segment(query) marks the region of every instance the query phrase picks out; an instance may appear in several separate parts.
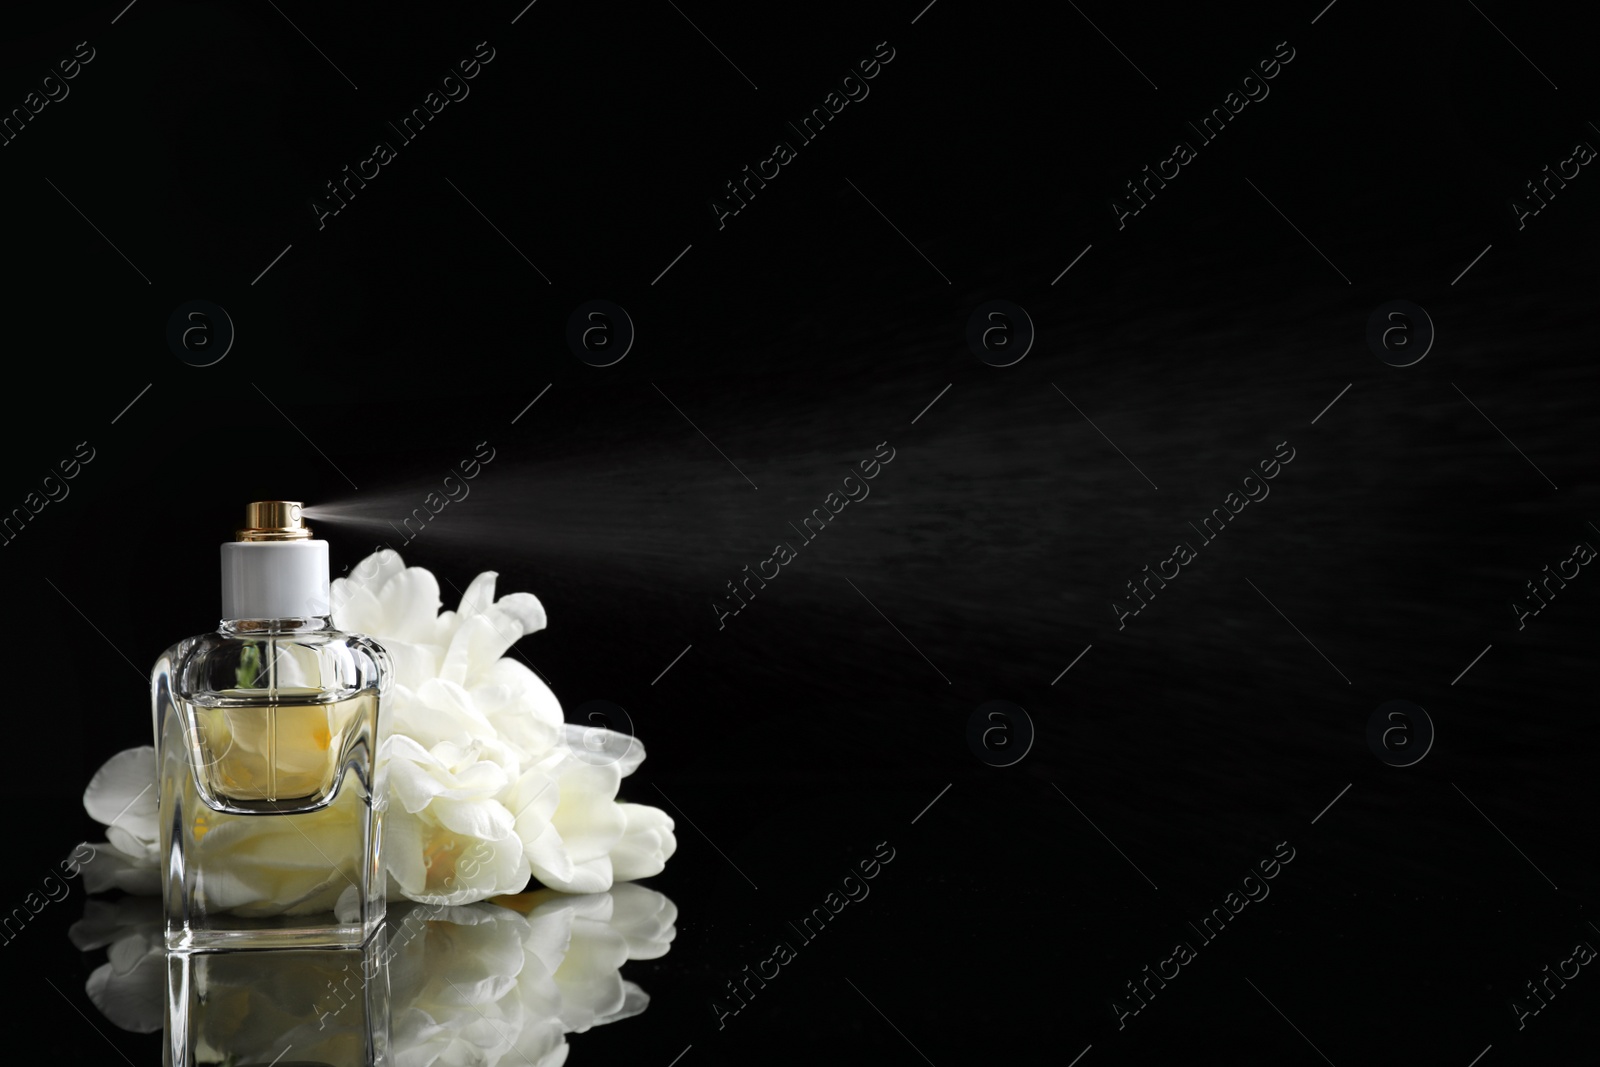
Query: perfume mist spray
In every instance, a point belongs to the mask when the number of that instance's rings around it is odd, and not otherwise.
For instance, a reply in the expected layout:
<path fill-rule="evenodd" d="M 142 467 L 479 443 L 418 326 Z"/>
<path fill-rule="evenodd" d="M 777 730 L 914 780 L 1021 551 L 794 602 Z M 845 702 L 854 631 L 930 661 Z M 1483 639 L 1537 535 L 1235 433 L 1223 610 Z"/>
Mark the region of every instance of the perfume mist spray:
<path fill-rule="evenodd" d="M 385 910 L 385 877 L 380 858 L 385 782 L 377 754 L 380 700 L 389 676 L 388 656 L 374 640 L 335 630 L 330 613 L 327 544 L 312 538 L 297 501 L 252 502 L 235 541 L 221 545 L 222 621 L 218 631 L 180 641 L 160 658 L 152 674 L 152 704 L 157 755 L 165 933 L 168 949 L 197 951 L 242 948 L 336 948 L 362 945 L 381 927 Z"/>

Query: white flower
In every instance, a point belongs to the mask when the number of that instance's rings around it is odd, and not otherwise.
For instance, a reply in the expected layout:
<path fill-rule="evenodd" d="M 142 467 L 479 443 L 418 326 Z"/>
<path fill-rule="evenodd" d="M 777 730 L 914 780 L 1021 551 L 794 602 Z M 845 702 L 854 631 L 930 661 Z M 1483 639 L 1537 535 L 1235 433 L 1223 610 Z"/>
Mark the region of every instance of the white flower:
<path fill-rule="evenodd" d="M 382 549 L 330 586 L 336 626 L 377 639 L 388 653 L 394 671 L 381 710 L 379 757 L 387 767 L 385 858 L 390 896 L 453 906 L 522 890 L 531 876 L 547 887 L 575 893 L 602 892 L 618 881 L 658 874 L 676 849 L 673 819 L 658 808 L 617 802 L 620 782 L 644 760 L 644 746 L 627 734 L 564 723 L 559 701 L 536 673 L 505 653 L 517 639 L 545 627 L 546 616 L 538 599 L 527 592 L 495 597 L 496 573 L 481 573 L 467 588 L 456 611 L 441 611 L 438 583 L 427 569 L 405 567 L 397 553 Z M 83 869 L 90 892 L 114 886 L 136 893 L 159 893 L 155 750 L 147 746 L 117 754 L 96 774 L 84 797 L 89 814 L 110 825 L 97 860 Z M 239 901 L 268 902 L 256 908 L 303 914 L 332 906 L 338 890 L 325 868 L 285 869 L 252 843 L 260 835 L 272 836 L 271 820 L 251 819 L 233 829 L 240 838 L 228 869 Z M 323 818 L 331 835 L 343 814 L 334 807 L 296 821 Z"/>

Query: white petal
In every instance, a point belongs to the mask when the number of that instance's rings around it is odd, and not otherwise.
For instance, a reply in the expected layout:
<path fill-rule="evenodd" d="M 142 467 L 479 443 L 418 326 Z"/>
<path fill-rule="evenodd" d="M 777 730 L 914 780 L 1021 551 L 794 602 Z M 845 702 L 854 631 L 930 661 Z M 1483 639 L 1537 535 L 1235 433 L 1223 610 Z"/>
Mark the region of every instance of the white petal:
<path fill-rule="evenodd" d="M 414 691 L 419 688 L 428 680 L 437 676 L 442 649 L 431 644 L 416 644 L 379 636 L 378 640 L 388 654 L 392 665 L 393 680 L 398 685 Z M 348 630 L 377 636 L 376 628 L 359 629 L 347 625 Z"/>
<path fill-rule="evenodd" d="M 575 862 L 581 863 L 608 856 L 626 828 L 626 817 L 614 800 L 621 779 L 614 765 L 591 766 L 569 757 L 560 772 L 560 803 L 550 821 L 560 833 Z M 602 891 L 609 888 L 609 883 L 596 889 L 587 889 L 579 891 Z"/>
<path fill-rule="evenodd" d="M 618 805 L 626 819 L 626 830 L 611 852 L 615 879 L 619 881 L 650 877 L 661 872 L 677 847 L 673 818 L 662 810 L 651 806 L 625 803 Z"/>
<path fill-rule="evenodd" d="M 352 570 L 348 579 L 342 579 L 355 588 L 378 591 L 395 576 L 403 572 L 405 568 L 401 555 L 391 549 L 381 549 L 370 555 Z"/>
<path fill-rule="evenodd" d="M 460 745 L 470 744 L 474 739 L 495 737 L 495 728 L 478 708 L 472 694 L 458 684 L 431 677 L 417 689 L 412 699 L 392 703 L 396 713 L 398 729 L 426 744 L 448 740 Z"/>
<path fill-rule="evenodd" d="M 145 841 L 117 825 L 113 825 L 106 828 L 108 842 L 121 853 L 153 865 L 157 862 L 159 850 L 159 841 Z"/>
<path fill-rule="evenodd" d="M 330 613 L 338 627 L 346 632 L 370 634 L 385 628 L 383 609 L 372 589 L 354 586 L 343 579 L 335 579 L 330 586 Z"/>
<path fill-rule="evenodd" d="M 595 1019 L 593 1025 L 600 1025 L 614 1022 L 640 1014 L 648 1007 L 650 996 L 640 987 L 631 981 L 623 980 L 624 1001 L 623 1006 L 611 1014 Z"/>
<path fill-rule="evenodd" d="M 498 841 L 512 834 L 513 819 L 510 811 L 496 801 L 463 801 L 441 798 L 429 805 L 429 812 L 445 828 L 461 836 L 492 841 Z"/>
<path fill-rule="evenodd" d="M 495 603 L 494 608 L 515 620 L 523 636 L 544 629 L 547 623 L 547 616 L 542 604 L 534 594 L 522 592 L 505 595 Z"/>
<path fill-rule="evenodd" d="M 154 746 L 145 745 L 122 751 L 111 758 L 93 776 L 84 794 L 84 805 L 89 814 L 99 822 L 116 825 L 143 841 L 155 841 L 159 835 L 158 821 L 159 795 L 156 786 L 157 772 Z"/>
<path fill-rule="evenodd" d="M 160 873 L 157 865 L 142 854 L 132 855 L 122 852 L 108 842 L 94 844 L 95 856 L 81 866 L 81 874 L 86 892 L 92 894 L 116 888 L 138 895 L 160 894 Z"/>
<path fill-rule="evenodd" d="M 446 786 L 429 768 L 409 759 L 396 758 L 391 760 L 388 770 L 388 790 L 393 800 L 397 801 L 401 809 L 412 814 L 420 813 L 436 797 L 445 792 Z M 410 740 L 396 736 L 395 740 Z"/>
<path fill-rule="evenodd" d="M 372 635 L 381 641 L 386 637 L 407 641 L 425 642 L 433 636 L 435 620 L 441 604 L 438 583 L 433 574 L 424 568 L 411 567 L 392 577 L 377 593 L 384 615 L 384 629 Z"/>
<path fill-rule="evenodd" d="M 384 864 L 392 880 L 409 899 L 424 891 L 426 883 L 426 870 L 423 857 L 422 823 L 420 819 L 403 809 L 392 809 L 386 817 L 383 829 L 383 854 Z"/>
<path fill-rule="evenodd" d="M 573 863 L 557 830 L 547 822 L 531 828 L 524 825 L 526 816 L 518 818 L 518 832 L 524 843 L 524 852 L 533 874 L 542 885 L 555 886 L 563 884 L 573 876 Z"/>
<path fill-rule="evenodd" d="M 515 814 L 515 828 L 534 871 L 544 871 L 561 880 L 571 877 L 572 866 L 560 833 L 550 822 L 559 804 L 560 784 L 542 768 L 533 768 L 524 773 L 506 797 L 506 804 Z"/>
<path fill-rule="evenodd" d="M 516 625 L 506 616 L 492 611 L 467 618 L 452 638 L 440 669 L 440 677 L 464 685 L 472 685 L 481 673 L 490 669 L 520 635 Z"/>
<path fill-rule="evenodd" d="M 547 755 L 559 741 L 563 720 L 560 703 L 546 684 L 523 663 L 510 657 L 502 657 L 477 675 L 470 690 L 476 707 L 486 715 L 502 738 L 518 747 L 526 758 L 537 759 Z"/>
<path fill-rule="evenodd" d="M 483 613 L 495 602 L 495 591 L 497 572 L 485 571 L 476 576 L 462 596 L 457 614 L 463 619 Z"/>

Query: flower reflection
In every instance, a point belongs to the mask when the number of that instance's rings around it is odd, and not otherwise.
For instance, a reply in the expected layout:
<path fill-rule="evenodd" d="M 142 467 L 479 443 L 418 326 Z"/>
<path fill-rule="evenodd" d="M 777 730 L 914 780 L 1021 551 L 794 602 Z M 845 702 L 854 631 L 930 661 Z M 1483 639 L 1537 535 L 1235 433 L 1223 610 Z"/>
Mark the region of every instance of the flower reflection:
<path fill-rule="evenodd" d="M 89 976 L 86 989 L 92 1001 L 115 1026 L 140 1033 L 167 1029 L 173 1064 L 312 1062 L 334 1065 L 393 1064 L 397 1067 L 490 1067 L 503 1062 L 545 1067 L 566 1061 L 566 1034 L 637 1015 L 648 1005 L 648 993 L 619 974 L 625 961 L 665 956 L 675 934 L 676 906 L 660 893 L 629 882 L 602 893 L 571 895 L 545 890 L 474 904 L 392 906 L 383 933 L 363 950 L 301 950 L 183 955 L 164 952 L 159 902 L 130 896 L 113 902 L 92 899 L 69 935 L 80 950 L 107 948 L 109 959 Z"/>

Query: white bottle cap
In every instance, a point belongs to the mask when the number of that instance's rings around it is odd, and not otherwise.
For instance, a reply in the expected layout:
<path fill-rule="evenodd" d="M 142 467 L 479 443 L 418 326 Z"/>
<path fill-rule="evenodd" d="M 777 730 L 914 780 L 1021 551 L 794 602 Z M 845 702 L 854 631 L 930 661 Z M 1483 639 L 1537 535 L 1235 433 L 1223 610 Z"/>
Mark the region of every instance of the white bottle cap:
<path fill-rule="evenodd" d="M 328 543 L 318 540 L 227 541 L 221 545 L 222 615 L 224 620 L 308 618 L 330 615 Z"/>

